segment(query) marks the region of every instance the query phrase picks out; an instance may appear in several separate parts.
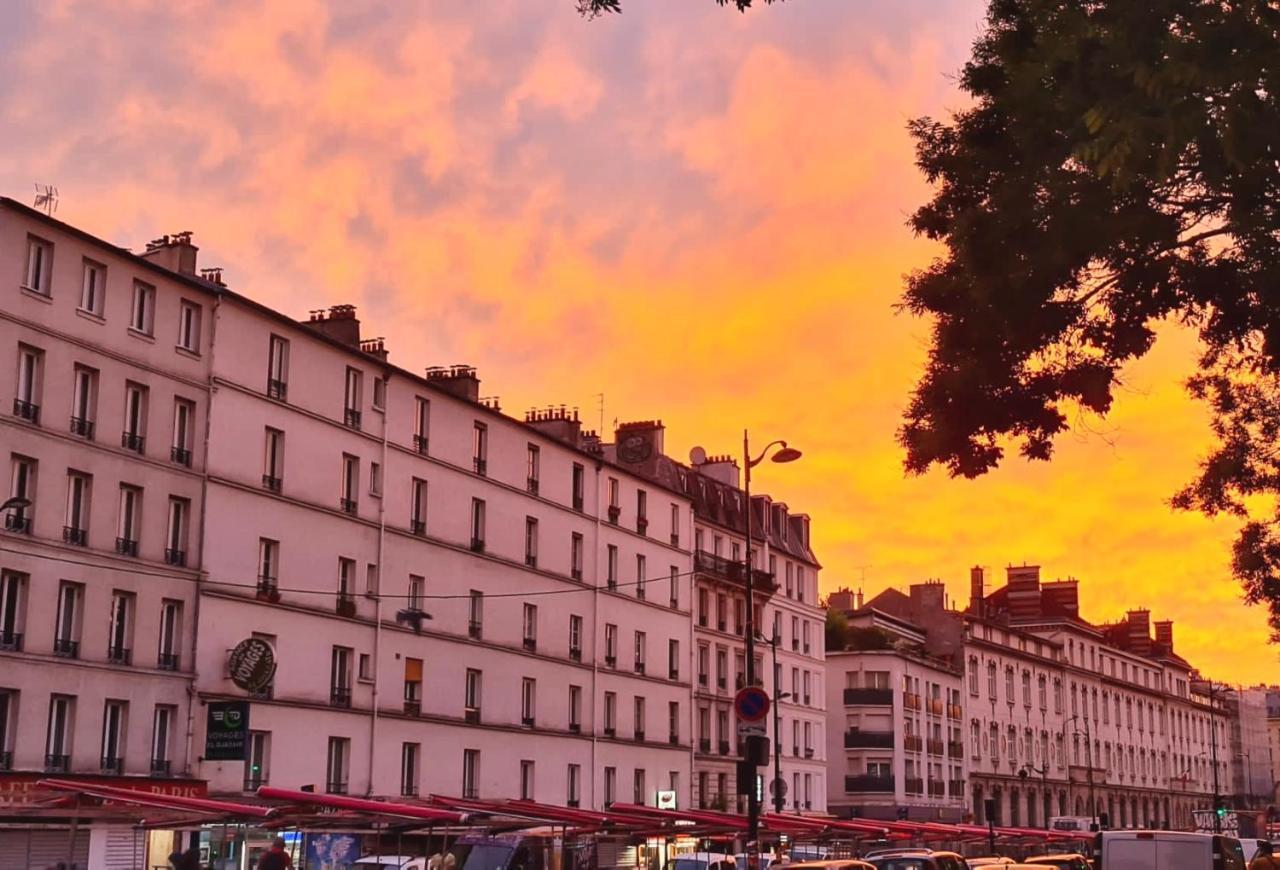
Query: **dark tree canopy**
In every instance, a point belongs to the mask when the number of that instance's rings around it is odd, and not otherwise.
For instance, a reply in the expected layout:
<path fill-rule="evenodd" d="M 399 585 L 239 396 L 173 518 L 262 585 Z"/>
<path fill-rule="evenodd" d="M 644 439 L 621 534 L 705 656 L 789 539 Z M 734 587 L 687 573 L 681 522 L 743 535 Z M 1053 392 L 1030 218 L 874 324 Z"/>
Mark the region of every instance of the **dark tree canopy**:
<path fill-rule="evenodd" d="M 577 0 L 577 7 L 580 14 L 590 19 L 595 18 L 604 13 L 620 13 L 622 9 L 622 0 Z M 714 0 L 720 6 L 733 5 L 740 11 L 745 11 L 752 6 L 754 0 Z M 782 0 L 761 0 L 766 4 L 778 2 Z"/>
<path fill-rule="evenodd" d="M 1280 461 L 1280 7 L 1270 0 L 990 0 L 986 24 L 959 79 L 973 104 L 944 122 L 921 118 L 911 124 L 919 164 L 936 192 L 910 219 L 915 232 L 946 244 L 945 255 L 908 279 L 904 307 L 934 322 L 930 356 L 899 433 L 909 472 L 922 473 L 936 462 L 955 476 L 974 477 L 995 468 L 1010 445 L 1030 459 L 1047 459 L 1073 413 L 1107 414 L 1124 365 L 1148 352 L 1160 321 L 1176 321 L 1196 331 L 1203 345 L 1198 371 L 1188 388 L 1212 410 L 1218 445 L 1173 504 L 1182 508 L 1239 515 L 1245 523 L 1235 548 L 1234 569 L 1249 602 L 1270 604 L 1273 635 L 1280 639 Z M 1273 506 L 1259 514 L 1257 495 Z"/>

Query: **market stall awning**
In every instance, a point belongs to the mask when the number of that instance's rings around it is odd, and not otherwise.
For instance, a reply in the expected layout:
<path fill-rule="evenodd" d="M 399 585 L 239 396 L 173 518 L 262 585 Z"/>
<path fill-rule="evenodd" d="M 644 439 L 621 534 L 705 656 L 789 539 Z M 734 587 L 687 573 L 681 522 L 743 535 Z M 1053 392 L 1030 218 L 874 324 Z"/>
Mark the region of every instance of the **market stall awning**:
<path fill-rule="evenodd" d="M 419 820 L 440 823 L 466 824 L 471 818 L 471 814 L 429 806 L 351 797 L 343 795 L 323 794 L 265 786 L 261 786 L 257 791 L 258 796 L 266 799 L 286 801 L 290 803 L 353 811 L 366 814 Z"/>
<path fill-rule="evenodd" d="M 99 799 L 161 809 L 192 811 L 220 816 L 258 818 L 266 818 L 272 815 L 273 810 L 267 807 L 212 799 L 170 795 L 161 795 L 123 788 L 75 780 L 43 779 L 36 783 L 39 787 L 61 792 L 91 796 Z"/>

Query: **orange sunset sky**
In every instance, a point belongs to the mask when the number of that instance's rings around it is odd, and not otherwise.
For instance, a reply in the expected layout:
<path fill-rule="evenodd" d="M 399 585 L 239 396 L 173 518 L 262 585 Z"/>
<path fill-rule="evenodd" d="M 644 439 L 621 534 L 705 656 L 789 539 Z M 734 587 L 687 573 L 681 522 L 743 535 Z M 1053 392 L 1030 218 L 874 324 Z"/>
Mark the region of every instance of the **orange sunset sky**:
<path fill-rule="evenodd" d="M 203 265 L 223 265 L 230 286 L 296 316 L 333 303 L 357 303 L 367 335 L 386 335 L 394 361 L 409 368 L 470 362 L 510 414 L 550 403 L 580 406 L 589 424 L 606 421 L 661 417 L 670 454 L 737 452 L 744 424 L 760 442 L 784 436 L 806 452 L 799 464 L 761 467 L 756 485 L 812 516 L 824 590 L 863 585 L 868 592 L 941 577 L 956 597 L 967 596 L 968 566 L 1039 562 L 1046 578 L 1080 578 L 1085 616 L 1103 622 L 1141 605 L 1174 622 L 1177 650 L 1211 674 L 1236 683 L 1280 678 L 1261 609 L 1245 607 L 1227 566 L 1234 523 L 1172 512 L 1167 503 L 1208 447 L 1207 414 L 1182 393 L 1195 344 L 1171 330 L 1150 357 L 1131 369 L 1112 418 L 1079 421 L 1050 465 L 1016 460 L 978 482 L 905 477 L 894 433 L 925 353 L 928 325 L 893 311 L 905 275 L 937 252 L 908 233 L 905 218 L 929 193 L 913 164 L 906 121 L 965 105 L 954 79 L 982 19 L 981 0 L 793 0 L 740 15 L 706 0 L 627 0 L 625 14 L 585 23 L 570 0 L 171 2 L 5 2 L 0 21 L 0 192 L 29 201 L 36 181 L 59 185 L 61 218 L 135 250 L 162 232 L 193 229 Z"/>

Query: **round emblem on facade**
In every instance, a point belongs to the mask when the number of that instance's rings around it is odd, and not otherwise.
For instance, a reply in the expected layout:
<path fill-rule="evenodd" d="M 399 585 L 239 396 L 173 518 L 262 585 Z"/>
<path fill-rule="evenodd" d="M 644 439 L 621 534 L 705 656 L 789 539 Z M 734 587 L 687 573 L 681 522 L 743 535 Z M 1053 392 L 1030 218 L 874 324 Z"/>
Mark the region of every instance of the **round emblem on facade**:
<path fill-rule="evenodd" d="M 648 438 L 640 434 L 633 434 L 622 438 L 618 446 L 618 456 L 621 461 L 631 464 L 642 463 L 650 458 L 652 451 L 652 447 Z"/>
<path fill-rule="evenodd" d="M 276 670 L 276 660 L 274 650 L 270 643 L 259 638 L 248 638 L 237 644 L 230 654 L 228 661 L 229 677 L 236 686 L 248 692 L 259 692 L 270 685 Z"/>

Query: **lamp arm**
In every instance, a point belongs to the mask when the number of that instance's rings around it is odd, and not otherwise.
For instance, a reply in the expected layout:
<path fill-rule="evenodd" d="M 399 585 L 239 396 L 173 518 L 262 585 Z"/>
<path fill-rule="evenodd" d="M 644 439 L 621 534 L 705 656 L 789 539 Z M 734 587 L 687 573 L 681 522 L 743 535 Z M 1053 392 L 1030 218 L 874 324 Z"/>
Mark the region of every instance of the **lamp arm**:
<path fill-rule="evenodd" d="M 760 454 L 756 458 L 752 459 L 748 458 L 748 468 L 753 468 L 761 463 L 766 457 L 770 449 L 776 446 L 787 447 L 787 441 L 779 439 L 768 443 Z"/>

